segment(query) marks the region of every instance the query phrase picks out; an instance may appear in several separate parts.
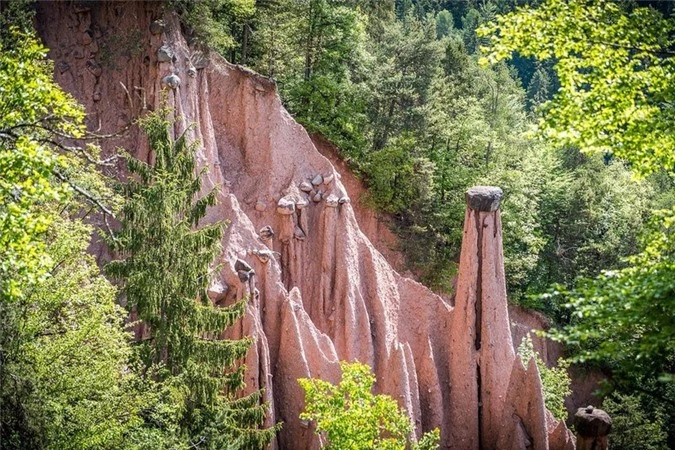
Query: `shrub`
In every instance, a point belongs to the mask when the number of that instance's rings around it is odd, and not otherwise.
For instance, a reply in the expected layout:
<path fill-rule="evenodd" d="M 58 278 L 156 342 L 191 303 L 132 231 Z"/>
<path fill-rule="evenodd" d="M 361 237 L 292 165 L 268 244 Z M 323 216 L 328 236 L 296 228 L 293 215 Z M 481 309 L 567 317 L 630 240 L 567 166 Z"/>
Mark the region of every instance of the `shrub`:
<path fill-rule="evenodd" d="M 328 441 L 324 448 L 334 450 L 369 450 L 373 449 L 402 450 L 409 448 L 416 450 L 432 450 L 438 448 L 439 434 L 438 429 L 428 432 L 418 442 L 414 438 L 411 420 L 392 398 L 386 395 L 373 395 L 371 391 L 375 381 L 375 377 L 368 366 L 364 364 L 341 362 L 343 377 L 339 384 L 335 385 L 319 379 L 299 379 L 298 381 L 305 391 L 306 407 L 300 419 L 317 421 L 316 432 L 325 435 Z"/>

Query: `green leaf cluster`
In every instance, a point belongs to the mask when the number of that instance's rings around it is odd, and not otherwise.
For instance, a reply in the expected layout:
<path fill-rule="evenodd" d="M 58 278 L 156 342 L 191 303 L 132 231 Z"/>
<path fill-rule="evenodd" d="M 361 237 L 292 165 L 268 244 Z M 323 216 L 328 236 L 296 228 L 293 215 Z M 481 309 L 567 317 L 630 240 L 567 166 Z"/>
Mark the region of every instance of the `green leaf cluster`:
<path fill-rule="evenodd" d="M 54 172 L 64 168 L 68 160 L 51 149 L 50 142 L 56 135 L 81 136 L 84 113 L 74 100 L 55 85 L 51 78 L 51 65 L 45 60 L 46 50 L 32 35 L 27 35 L 15 27 L 3 33 L 0 43 L 0 174 L 0 197 L 4 200 L 0 206 L 0 298 L 4 301 L 13 301 L 23 294 L 21 286 L 38 280 L 45 271 L 49 261 L 43 259 L 44 245 L 40 238 L 49 227 L 50 217 L 41 206 L 67 195 L 68 187 L 54 180 Z"/>
<path fill-rule="evenodd" d="M 614 2 L 547 0 L 536 8 L 527 7 L 499 17 L 481 30 L 482 35 L 492 35 L 487 60 L 496 61 L 509 57 L 514 51 L 543 60 L 554 59 L 554 69 L 560 81 L 560 88 L 551 101 L 542 105 L 543 115 L 539 125 L 542 136 L 579 147 L 584 152 L 609 155 L 627 162 L 633 172 L 642 175 L 658 172 L 672 184 L 673 158 L 672 134 L 667 130 L 672 120 L 669 104 L 674 91 L 671 79 L 675 71 L 670 56 L 671 38 L 674 22 L 653 9 L 642 7 L 626 8 Z M 622 268 L 604 271 L 598 278 L 580 278 L 572 290 L 559 285 L 542 299 L 547 302 L 568 307 L 570 324 L 551 333 L 556 338 L 578 347 L 577 360 L 595 360 L 614 361 L 616 371 L 635 374 L 648 369 L 672 380 L 673 328 L 673 276 L 672 257 L 675 246 L 672 236 L 673 210 L 655 212 L 642 243 L 633 245 L 635 255 L 625 259 Z M 618 197 L 606 201 L 601 197 L 593 213 L 602 218 L 616 213 L 627 218 L 634 214 L 633 204 L 640 202 L 650 191 L 640 194 L 627 203 L 622 203 L 628 193 L 617 190 Z M 606 245 L 624 240 L 627 234 L 637 236 L 626 219 L 620 219 L 622 226 L 585 251 L 606 255 Z M 609 269 L 609 262 L 594 257 L 600 266 Z M 614 190 L 616 178 L 606 181 Z M 590 188 L 584 188 L 576 198 L 581 198 Z"/>
<path fill-rule="evenodd" d="M 673 381 L 673 365 L 675 325 L 675 268 L 674 257 L 675 241 L 674 224 L 675 210 L 664 210 L 656 214 L 650 223 L 650 231 L 645 237 L 645 251 L 626 259 L 628 266 L 622 269 L 605 271 L 595 279 L 581 278 L 571 290 L 558 286 L 545 295 L 557 303 L 562 304 L 571 311 L 571 324 L 551 331 L 551 337 L 577 347 L 575 359 L 580 361 L 591 360 L 611 361 L 617 372 L 630 377 L 645 371 L 660 375 L 666 380 Z"/>
<path fill-rule="evenodd" d="M 234 36 L 241 27 L 246 27 L 247 20 L 251 18 L 256 10 L 256 0 L 202 0 L 198 1 L 182 0 L 170 0 L 169 7 L 178 13 L 184 26 L 186 27 L 189 40 L 191 44 L 207 46 L 225 54 L 236 45 Z"/>
<path fill-rule="evenodd" d="M 547 139 L 578 146 L 582 151 L 612 154 L 630 163 L 635 172 L 647 174 L 664 169 L 671 172 L 675 169 L 675 141 L 670 130 L 673 119 L 673 75 L 675 69 L 671 51 L 675 21 L 648 7 L 637 7 L 625 10 L 619 2 L 578 0 L 547 0 L 536 8 L 528 7 L 497 17 L 494 22 L 481 28 L 478 34 L 491 37 L 486 53 L 485 62 L 494 62 L 508 58 L 515 52 L 542 60 L 555 60 L 554 69 L 560 82 L 560 88 L 551 102 L 541 105 L 545 118 L 539 122 L 540 131 Z"/>
<path fill-rule="evenodd" d="M 12 339 L 4 349 L 3 407 L 2 448 L 88 449 L 93 448 L 125 448 L 128 434 L 141 424 L 140 413 L 150 399 L 141 396 L 136 375 L 127 369 L 132 357 L 128 334 L 122 329 L 126 314 L 116 303 L 116 290 L 99 272 L 93 257 L 86 253 L 92 229 L 78 221 L 52 213 L 52 221 L 45 238 L 45 253 L 50 259 L 49 276 L 31 286 L 26 295 L 17 305 L 3 307 L 3 332 L 12 332 Z M 7 329 L 8 322 L 20 325 L 16 330 Z"/>
<path fill-rule="evenodd" d="M 629 245 L 634 251 L 613 269 L 601 257 L 598 262 L 605 270 L 595 278 L 586 273 L 566 286 L 556 285 L 538 300 L 564 312 L 564 325 L 550 331 L 550 336 L 566 343 L 574 352 L 573 360 L 599 363 L 612 373 L 611 387 L 619 391 L 607 404 L 618 414 L 620 433 L 616 440 L 618 448 L 661 448 L 664 431 L 673 439 L 672 418 L 647 421 L 637 405 L 662 403 L 672 406 L 675 353 L 673 344 L 675 299 L 673 260 L 675 249 L 673 226 L 675 215 L 672 199 L 674 150 L 671 131 L 673 86 L 672 32 L 675 22 L 655 9 L 617 2 L 547 0 L 536 8 L 528 7 L 500 17 L 481 31 L 492 36 L 486 59 L 493 61 L 507 58 L 514 52 L 552 62 L 561 87 L 552 100 L 541 105 L 540 136 L 558 142 L 575 145 L 585 152 L 603 155 L 620 163 L 625 162 L 636 175 L 648 178 L 658 200 L 649 205 L 667 208 L 653 212 L 641 240 Z M 631 202 L 622 207 L 620 199 L 602 203 L 596 211 L 602 216 L 618 213 L 630 217 L 632 212 Z M 624 240 L 631 224 L 622 220 L 625 225 L 590 251 L 603 255 L 605 242 Z M 634 417 L 632 425 L 626 424 L 626 413 Z M 639 438 L 647 429 L 652 436 Z M 639 202 L 646 194 L 642 194 L 632 201 Z"/>
<path fill-rule="evenodd" d="M 30 29 L 31 20 L 17 20 L 24 27 L 8 26 L 0 31 L 0 169 L 0 287 L 0 448 L 63 449 L 128 448 L 128 434 L 141 424 L 140 413 L 152 402 L 152 397 L 143 395 L 145 386 L 129 367 L 133 357 L 124 326 L 125 313 L 115 303 L 116 289 L 101 275 L 93 258 L 85 253 L 93 230 L 82 221 L 93 206 L 74 194 L 74 186 L 99 198 L 107 194 L 103 180 L 85 156 L 95 156 L 95 148 L 65 147 L 62 141 L 82 137 L 84 113 L 80 106 L 51 80 L 52 65 L 45 59 L 46 51 Z M 5 10 L 0 17 L 1 24 L 12 22 Z M 7 9 L 14 14 L 22 13 L 14 10 L 17 1 Z"/>
<path fill-rule="evenodd" d="M 301 379 L 297 380 L 305 391 L 305 410 L 299 418 L 316 422 L 316 432 L 327 439 L 322 448 L 337 450 L 368 450 L 373 449 L 402 450 L 408 448 L 419 450 L 431 450 L 438 448 L 439 434 L 438 429 L 428 432 L 418 442 L 414 437 L 412 422 L 394 399 L 385 395 L 375 395 L 371 392 L 375 381 L 375 377 L 368 366 L 357 362 L 353 363 L 341 362 L 342 378 L 337 386 L 319 379 Z"/>

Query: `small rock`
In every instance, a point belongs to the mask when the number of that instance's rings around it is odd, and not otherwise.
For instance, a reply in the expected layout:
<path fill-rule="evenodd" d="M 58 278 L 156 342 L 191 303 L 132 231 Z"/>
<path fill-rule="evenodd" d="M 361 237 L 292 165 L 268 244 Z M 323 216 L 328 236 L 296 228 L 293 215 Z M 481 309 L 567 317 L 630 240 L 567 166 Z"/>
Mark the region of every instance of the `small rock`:
<path fill-rule="evenodd" d="M 207 55 L 200 51 L 192 54 L 190 60 L 193 65 L 196 69 L 202 69 L 208 66 L 209 62 Z"/>
<path fill-rule="evenodd" d="M 95 91 L 92 98 L 94 102 L 96 102 L 100 101 L 101 97 L 101 93 L 97 91 L 96 93 Z"/>
<path fill-rule="evenodd" d="M 268 250 L 253 250 L 251 253 L 258 257 L 258 258 L 261 262 L 266 264 L 269 260 L 273 258 L 274 253 L 272 251 Z"/>
<path fill-rule="evenodd" d="M 171 74 L 171 75 L 166 76 L 162 79 L 162 83 L 172 88 L 173 89 L 175 89 L 181 85 L 181 81 L 179 77 L 175 74 Z"/>
<path fill-rule="evenodd" d="M 275 235 L 273 230 L 270 226 L 266 226 L 259 230 L 259 236 L 261 240 L 266 241 L 271 240 L 274 236 Z"/>
<path fill-rule="evenodd" d="M 83 59 L 84 57 L 84 51 L 80 48 L 75 48 L 73 52 L 73 57 L 76 59 Z"/>
<path fill-rule="evenodd" d="M 100 77 L 102 73 L 102 69 L 100 65 L 94 60 L 88 60 L 86 64 L 87 69 L 96 77 Z"/>
<path fill-rule="evenodd" d="M 341 197 L 340 196 L 339 203 L 341 205 L 350 203 L 350 198 L 345 196 Z"/>
<path fill-rule="evenodd" d="M 164 21 L 160 19 L 153 21 L 150 26 L 150 31 L 153 35 L 157 35 L 161 34 L 164 30 L 166 25 Z"/>
<path fill-rule="evenodd" d="M 277 213 L 284 215 L 289 215 L 295 213 L 295 204 L 293 200 L 287 197 L 282 197 L 277 204 Z"/>
<path fill-rule="evenodd" d="M 167 45 L 163 45 L 158 49 L 157 53 L 158 61 L 161 62 L 170 62 L 174 60 L 175 56 L 173 49 L 169 46 Z"/>
<path fill-rule="evenodd" d="M 299 189 L 302 191 L 308 193 L 312 191 L 313 189 L 312 184 L 306 181 L 304 181 L 300 184 Z"/>
<path fill-rule="evenodd" d="M 210 285 L 207 290 L 207 294 L 210 299 L 216 303 L 220 302 L 220 301 L 225 299 L 225 296 L 229 288 L 230 287 L 226 285 L 215 279 Z"/>
<path fill-rule="evenodd" d="M 323 178 L 323 183 L 327 185 L 331 183 L 334 179 L 334 175 L 332 174 L 329 175 Z"/>
<path fill-rule="evenodd" d="M 255 210 L 259 212 L 263 212 L 266 208 L 266 204 L 263 202 L 259 200 L 256 202 L 255 209 Z"/>
<path fill-rule="evenodd" d="M 67 62 L 62 60 L 57 65 L 57 67 L 61 74 L 62 74 L 70 70 L 70 66 Z"/>
<path fill-rule="evenodd" d="M 235 267 L 234 267 L 236 271 L 244 271 L 249 272 L 253 271 L 252 267 L 247 263 L 241 259 L 237 259 L 235 263 Z"/>
<path fill-rule="evenodd" d="M 318 203 L 319 202 L 321 201 L 323 193 L 320 191 L 316 193 L 312 198 L 313 201 Z"/>
<path fill-rule="evenodd" d="M 304 241 L 306 237 L 305 233 L 303 231 L 300 227 L 296 226 L 294 232 L 294 237 L 299 240 Z"/>
<path fill-rule="evenodd" d="M 338 206 L 339 198 L 336 196 L 332 194 L 326 198 L 326 206 L 331 207 L 336 207 Z"/>
<path fill-rule="evenodd" d="M 305 208 L 309 203 L 307 199 L 305 198 L 301 198 L 295 205 L 298 210 L 301 210 Z"/>
<path fill-rule="evenodd" d="M 322 175 L 318 174 L 312 179 L 311 183 L 315 186 L 318 186 L 322 184 L 323 183 L 323 179 Z"/>
<path fill-rule="evenodd" d="M 197 74 L 197 69 L 193 66 L 192 66 L 188 68 L 187 73 L 191 78 L 195 78 Z"/>

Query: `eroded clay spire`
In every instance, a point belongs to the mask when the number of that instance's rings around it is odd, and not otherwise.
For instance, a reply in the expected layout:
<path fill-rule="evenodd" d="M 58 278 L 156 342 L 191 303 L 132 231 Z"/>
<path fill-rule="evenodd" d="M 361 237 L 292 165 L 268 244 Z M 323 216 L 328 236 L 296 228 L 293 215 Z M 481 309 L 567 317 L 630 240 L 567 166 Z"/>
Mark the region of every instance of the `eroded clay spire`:
<path fill-rule="evenodd" d="M 515 357 L 512 346 L 502 344 L 512 342 L 508 314 L 503 259 L 501 225 L 499 208 L 503 193 L 499 187 L 477 186 L 468 190 L 465 195 L 467 204 L 452 332 L 452 344 L 458 356 L 451 370 L 451 404 L 456 404 L 458 413 L 453 414 L 453 436 L 456 442 L 455 448 L 478 449 L 492 448 L 498 439 L 504 413 L 504 403 L 511 370 Z"/>
<path fill-rule="evenodd" d="M 465 195 L 467 204 L 458 280 L 451 334 L 452 358 L 450 368 L 451 439 L 453 449 L 482 450 L 546 450 L 574 448 L 569 433 L 562 423 L 557 430 L 558 422 L 545 410 L 539 373 L 533 361 L 523 367 L 510 344 L 512 340 L 508 309 L 502 243 L 502 228 L 499 208 L 503 193 L 499 187 L 477 186 L 468 190 Z M 548 433 L 556 439 L 550 446 Z"/>

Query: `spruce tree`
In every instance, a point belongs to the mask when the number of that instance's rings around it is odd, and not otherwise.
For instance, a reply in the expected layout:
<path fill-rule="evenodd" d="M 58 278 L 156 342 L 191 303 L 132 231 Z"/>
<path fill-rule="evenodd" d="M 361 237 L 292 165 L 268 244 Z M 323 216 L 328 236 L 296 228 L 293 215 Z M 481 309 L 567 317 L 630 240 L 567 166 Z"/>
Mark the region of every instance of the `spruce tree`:
<path fill-rule="evenodd" d="M 137 342 L 141 363 L 158 383 L 173 387 L 173 392 L 181 392 L 182 414 L 179 427 L 190 443 L 198 448 L 264 448 L 274 436 L 275 429 L 261 429 L 267 406 L 260 404 L 261 391 L 239 399 L 235 398 L 235 392 L 243 387 L 244 366 L 234 367 L 245 355 L 252 342 L 250 338 L 235 340 L 221 339 L 222 333 L 244 314 L 245 299 L 223 309 L 213 305 L 207 295 L 214 260 L 219 254 L 224 222 L 198 227 L 208 208 L 216 203 L 215 190 L 199 198 L 202 172 L 196 173 L 194 153 L 197 144 L 188 142 L 185 132 L 174 141 L 169 132 L 168 110 L 164 109 L 147 117 L 139 122 L 146 133 L 155 156 L 154 165 L 131 158 L 127 159 L 130 176 L 121 189 L 124 202 L 119 230 L 110 241 L 111 247 L 122 259 L 108 263 L 107 272 L 121 281 L 127 307 L 149 331 L 149 337 Z"/>
<path fill-rule="evenodd" d="M 527 87 L 527 97 L 528 107 L 532 110 L 549 99 L 552 91 L 551 80 L 549 75 L 543 65 L 537 63 L 537 67 Z"/>

